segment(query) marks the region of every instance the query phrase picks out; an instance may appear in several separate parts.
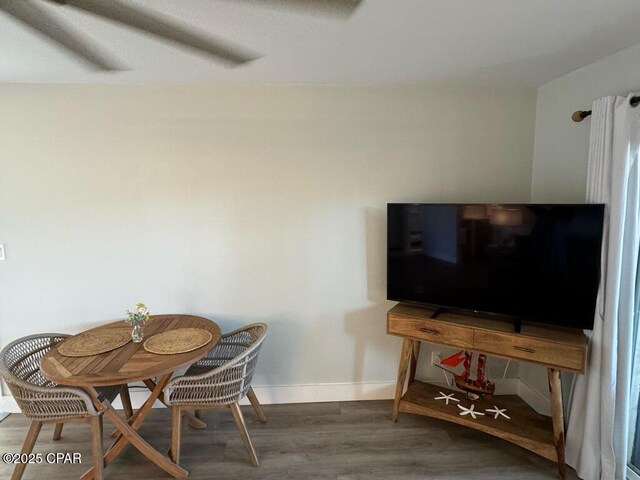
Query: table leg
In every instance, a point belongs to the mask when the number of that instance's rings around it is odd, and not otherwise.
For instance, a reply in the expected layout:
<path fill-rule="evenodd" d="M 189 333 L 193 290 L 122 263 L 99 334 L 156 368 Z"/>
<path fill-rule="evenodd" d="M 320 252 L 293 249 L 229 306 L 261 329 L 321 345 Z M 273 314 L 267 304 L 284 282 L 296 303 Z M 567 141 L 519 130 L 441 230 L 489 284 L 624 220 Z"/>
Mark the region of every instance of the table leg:
<path fill-rule="evenodd" d="M 208 425 L 194 414 L 186 410 L 181 411 L 185 416 L 188 424 L 191 428 L 198 429 L 204 429 Z M 145 385 L 152 391 L 155 387 L 155 383 L 152 379 L 144 380 Z M 158 399 L 160 401 L 169 408 L 172 408 L 166 404 L 163 393 L 162 392 Z"/>
<path fill-rule="evenodd" d="M 156 388 L 156 381 L 155 383 L 153 379 L 146 379 L 142 381 L 144 382 L 148 389 L 152 391 Z M 164 401 L 164 392 L 163 394 L 162 390 L 158 396 L 158 400 L 164 404 L 166 405 Z"/>
<path fill-rule="evenodd" d="M 128 385 L 124 384 L 122 388 L 120 394 L 123 407 L 124 414 L 127 419 L 133 416 L 133 412 L 132 407 Z"/>
<path fill-rule="evenodd" d="M 162 377 L 163 381 L 156 384 L 154 382 L 154 387 L 150 389 L 151 393 L 145 402 L 127 421 L 128 425 L 137 430 L 139 427 L 148 413 L 149 413 L 155 401 L 162 394 L 162 390 L 171 377 L 171 373 Z M 119 442 L 123 435 L 124 434 L 116 429 L 115 439 L 109 451 Z"/>
<path fill-rule="evenodd" d="M 408 368 L 413 349 L 413 340 L 404 337 L 403 341 L 398 373 L 395 397 L 393 406 L 392 419 L 393 423 L 397 421 L 399 410 L 399 405 L 403 392 Z"/>
<path fill-rule="evenodd" d="M 195 429 L 203 429 L 207 427 L 207 424 L 203 421 L 185 410 L 184 413 L 187 418 L 188 425 Z M 127 413 L 125 409 L 125 415 L 128 420 L 128 422 L 131 426 L 140 412 L 140 409 L 135 412 Z M 152 393 L 156 387 L 156 383 L 151 379 L 147 379 L 143 381 Z M 117 440 L 121 434 L 118 430 L 114 430 L 111 434 L 111 437 Z M 167 406 L 165 401 L 163 392 L 161 391 L 157 399 L 166 406 Z"/>
<path fill-rule="evenodd" d="M 560 371 L 552 368 L 548 368 L 548 375 L 551 407 L 555 446 L 557 454 L 558 471 L 560 478 L 564 479 L 566 475 L 565 455 L 564 446 L 564 424 L 563 413 L 562 392 L 560 376 Z"/>
<path fill-rule="evenodd" d="M 413 342 L 412 352 L 409 370 L 409 380 L 408 380 L 410 384 L 415 380 L 415 376 L 417 368 L 417 364 L 420 352 L 421 342 L 415 339 Z"/>
<path fill-rule="evenodd" d="M 125 418 L 131 423 L 133 420 L 134 413 L 132 407 L 130 396 L 129 388 L 127 384 L 122 386 L 120 394 L 121 399 Z M 111 434 L 111 438 L 116 438 L 119 434 L 118 430 L 114 430 Z"/>
<path fill-rule="evenodd" d="M 104 466 L 110 464 L 120 453 L 130 443 L 150 460 L 175 478 L 184 478 L 188 477 L 188 471 L 180 467 L 145 441 L 137 432 L 165 385 L 171 379 L 171 373 L 161 377 L 149 397 L 136 413 L 135 418 L 131 424 L 121 418 L 112 406 L 107 403 L 103 404 L 98 399 L 94 389 L 87 389 L 88 393 L 93 397 L 95 406 L 104 410 L 104 415 L 115 425 L 119 432 L 118 436 L 103 458 Z M 85 480 L 93 479 L 96 471 L 92 467 L 80 479 Z"/>

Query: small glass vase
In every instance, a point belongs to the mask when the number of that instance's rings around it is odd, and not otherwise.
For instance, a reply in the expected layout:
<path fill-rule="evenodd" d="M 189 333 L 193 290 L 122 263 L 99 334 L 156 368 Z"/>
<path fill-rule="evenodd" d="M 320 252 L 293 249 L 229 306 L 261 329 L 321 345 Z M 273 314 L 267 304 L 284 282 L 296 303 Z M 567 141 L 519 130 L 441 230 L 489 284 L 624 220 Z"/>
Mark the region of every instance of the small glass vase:
<path fill-rule="evenodd" d="M 143 339 L 143 325 L 141 324 L 135 324 L 132 329 L 131 336 L 133 342 L 136 343 L 140 343 Z"/>

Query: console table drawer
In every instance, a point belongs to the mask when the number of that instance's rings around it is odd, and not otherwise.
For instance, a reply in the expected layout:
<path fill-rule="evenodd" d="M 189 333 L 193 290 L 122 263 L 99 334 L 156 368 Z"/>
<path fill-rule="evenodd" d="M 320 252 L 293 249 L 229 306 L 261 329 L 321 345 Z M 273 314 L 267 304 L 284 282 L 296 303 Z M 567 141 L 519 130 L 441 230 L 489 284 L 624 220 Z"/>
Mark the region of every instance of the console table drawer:
<path fill-rule="evenodd" d="M 494 353 L 498 355 L 530 361 L 554 366 L 558 368 L 582 372 L 584 370 L 585 352 L 584 348 L 573 347 L 565 344 L 558 344 L 529 337 L 520 336 L 516 334 L 506 334 L 476 330 L 474 338 L 474 348 L 487 353 Z"/>
<path fill-rule="evenodd" d="M 433 343 L 442 344 L 455 347 L 472 349 L 473 345 L 473 329 L 435 321 L 419 319 L 414 319 L 398 316 L 389 315 L 388 320 L 388 333 L 403 336 L 405 336 Z"/>

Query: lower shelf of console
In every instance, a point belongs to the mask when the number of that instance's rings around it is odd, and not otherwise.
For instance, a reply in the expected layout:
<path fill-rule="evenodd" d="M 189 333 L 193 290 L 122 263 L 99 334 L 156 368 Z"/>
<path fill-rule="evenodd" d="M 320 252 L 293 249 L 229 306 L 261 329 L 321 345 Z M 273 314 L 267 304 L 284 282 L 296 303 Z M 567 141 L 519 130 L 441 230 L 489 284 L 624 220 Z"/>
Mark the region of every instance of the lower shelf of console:
<path fill-rule="evenodd" d="M 464 407 L 470 407 L 472 402 L 467 399 L 464 393 L 418 381 L 413 381 L 400 401 L 399 408 L 400 412 L 419 414 L 452 422 L 476 429 L 511 442 L 536 453 L 552 461 L 557 461 L 557 454 L 555 446 L 552 421 L 551 417 L 545 416 L 538 413 L 516 395 L 503 395 L 495 396 L 490 399 L 485 398 L 475 402 L 475 410 L 484 413 L 485 409 L 496 406 L 505 410 L 510 420 L 503 417 L 494 418 L 492 414 L 488 413 L 475 419 L 468 415 L 460 415 L 461 411 L 455 402 L 450 401 L 448 405 L 442 400 L 434 400 L 442 393 L 448 394 L 455 393 L 455 398 L 460 400 L 459 404 Z"/>

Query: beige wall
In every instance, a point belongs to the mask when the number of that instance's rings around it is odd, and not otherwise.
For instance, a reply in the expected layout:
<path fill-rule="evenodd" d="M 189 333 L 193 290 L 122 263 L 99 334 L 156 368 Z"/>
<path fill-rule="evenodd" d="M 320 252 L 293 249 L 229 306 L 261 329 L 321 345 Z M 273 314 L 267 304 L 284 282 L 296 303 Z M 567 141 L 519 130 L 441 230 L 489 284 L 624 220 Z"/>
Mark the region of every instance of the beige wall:
<path fill-rule="evenodd" d="M 382 88 L 334 87 L 208 87 L 5 85 L 0 87 L 0 241 L 6 245 L 7 262 L 0 262 L 0 341 L 4 344 L 18 336 L 45 331 L 75 332 L 100 323 L 121 318 L 125 309 L 142 300 L 156 313 L 187 312 L 214 318 L 226 330 L 254 321 L 267 321 L 271 328 L 255 384 L 260 385 L 300 385 L 324 383 L 385 382 L 395 379 L 400 340 L 385 335 L 385 313 L 391 304 L 385 300 L 385 203 L 431 201 L 529 202 L 536 91 L 440 86 Z"/>

